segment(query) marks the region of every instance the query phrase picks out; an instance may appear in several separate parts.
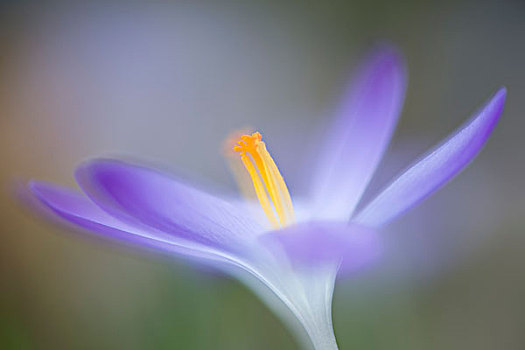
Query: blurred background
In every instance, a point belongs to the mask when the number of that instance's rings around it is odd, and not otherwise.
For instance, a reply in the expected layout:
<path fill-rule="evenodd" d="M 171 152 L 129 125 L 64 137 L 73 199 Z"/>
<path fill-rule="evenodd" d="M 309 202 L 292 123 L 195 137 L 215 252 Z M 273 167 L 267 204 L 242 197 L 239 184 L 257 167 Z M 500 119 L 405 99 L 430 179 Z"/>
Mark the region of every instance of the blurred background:
<path fill-rule="evenodd" d="M 249 125 L 262 131 L 294 193 L 304 190 L 298 159 L 308 165 L 311 160 L 305 152 L 323 141 L 318 131 L 327 125 L 352 68 L 374 43 L 386 40 L 398 45 L 408 59 L 409 83 L 404 112 L 392 143 L 367 196 L 372 194 L 413 159 L 457 127 L 502 84 L 509 88 L 505 114 L 479 158 L 450 185 L 389 227 L 389 263 L 337 284 L 334 303 L 334 325 L 341 349 L 525 349 L 525 197 L 524 120 L 525 106 L 525 3 L 521 1 L 423 1 L 356 0 L 327 2 L 229 1 L 99 2 L 2 1 L 0 7 L 0 272 L 0 349 L 296 349 L 296 342 L 275 316 L 241 284 L 221 275 L 200 271 L 177 259 L 167 259 L 89 241 L 37 218 L 12 197 L 15 182 L 35 178 L 75 186 L 72 173 L 78 162 L 93 156 L 132 156 L 179 170 L 230 191 L 236 188 L 221 154 L 221 142 L 232 131 Z"/>

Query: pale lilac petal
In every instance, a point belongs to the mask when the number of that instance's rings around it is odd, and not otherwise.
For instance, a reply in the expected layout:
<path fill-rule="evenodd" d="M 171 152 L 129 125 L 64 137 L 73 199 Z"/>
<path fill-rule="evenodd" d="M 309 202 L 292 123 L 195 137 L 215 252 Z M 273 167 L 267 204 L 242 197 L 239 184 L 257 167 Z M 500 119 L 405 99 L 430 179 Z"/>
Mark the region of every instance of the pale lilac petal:
<path fill-rule="evenodd" d="M 186 185 L 159 171 L 114 160 L 95 160 L 82 165 L 77 169 L 76 176 L 79 185 L 94 202 L 112 215 L 124 220 L 132 222 L 139 222 L 164 232 L 207 245 L 211 245 L 222 248 L 227 247 L 231 249 L 239 246 L 253 237 L 255 233 L 262 231 L 261 227 L 244 212 L 242 207 L 236 207 L 221 199 Z"/>
<path fill-rule="evenodd" d="M 138 247 L 146 247 L 172 253 L 180 253 L 195 256 L 211 258 L 215 258 L 215 254 L 206 247 L 190 241 L 185 241 L 171 235 L 151 229 L 147 229 L 118 220 L 104 211 L 85 196 L 72 190 L 42 182 L 32 181 L 29 186 L 32 193 L 43 205 L 51 210 L 54 214 L 77 227 L 87 230 L 99 236 L 132 244 Z"/>
<path fill-rule="evenodd" d="M 432 150 L 424 157 L 412 166 L 394 181 L 375 199 L 357 215 L 355 221 L 365 225 L 378 226 L 386 223 L 420 202 L 442 186 L 460 171 L 478 154 L 497 122 L 503 110 L 506 94 L 506 89 L 502 88 L 464 125 L 455 132 L 441 144 Z"/>
<path fill-rule="evenodd" d="M 379 258 L 383 250 L 382 240 L 375 230 L 355 224 L 328 222 L 311 222 L 296 225 L 263 234 L 259 239 L 272 251 L 278 252 L 281 248 L 292 262 L 301 266 L 313 267 L 325 264 L 341 263 L 341 269 L 346 272 L 358 270 L 367 266 Z"/>
<path fill-rule="evenodd" d="M 406 73 L 403 60 L 399 53 L 391 47 L 385 46 L 377 49 L 366 59 L 348 88 L 341 105 L 331 132 L 327 135 L 326 146 L 323 150 L 321 161 L 316 168 L 317 173 L 313 183 L 314 199 L 316 203 L 314 216 L 318 219 L 348 220 L 378 165 L 394 131 L 404 100 L 406 85 Z"/>

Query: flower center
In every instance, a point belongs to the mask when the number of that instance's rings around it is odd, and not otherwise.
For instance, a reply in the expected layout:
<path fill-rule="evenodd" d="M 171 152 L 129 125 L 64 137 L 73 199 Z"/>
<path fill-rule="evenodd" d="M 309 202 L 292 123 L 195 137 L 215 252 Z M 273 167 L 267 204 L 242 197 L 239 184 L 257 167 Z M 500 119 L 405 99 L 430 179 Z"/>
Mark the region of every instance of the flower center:
<path fill-rule="evenodd" d="M 265 144 L 262 140 L 262 136 L 258 131 L 250 135 L 242 135 L 233 148 L 233 150 L 240 153 L 241 159 L 244 166 L 251 178 L 256 195 L 269 221 L 274 228 L 284 227 L 295 222 L 294 213 L 291 198 L 286 185 L 274 161 L 267 150 Z"/>

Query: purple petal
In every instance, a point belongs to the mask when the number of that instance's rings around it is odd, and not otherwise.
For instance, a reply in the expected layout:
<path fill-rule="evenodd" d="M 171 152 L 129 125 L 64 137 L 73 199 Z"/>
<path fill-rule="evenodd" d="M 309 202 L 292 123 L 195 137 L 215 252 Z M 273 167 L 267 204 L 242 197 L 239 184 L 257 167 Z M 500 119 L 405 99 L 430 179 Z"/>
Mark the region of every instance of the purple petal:
<path fill-rule="evenodd" d="M 150 229 L 145 229 L 138 226 L 128 224 L 111 216 L 96 205 L 83 195 L 68 189 L 41 182 L 33 181 L 30 184 L 30 190 L 42 204 L 53 211 L 56 215 L 77 227 L 88 230 L 103 237 L 110 238 L 129 243 L 136 245 L 134 246 L 153 248 L 168 252 L 174 252 L 196 256 L 202 256 L 210 257 L 209 252 L 206 252 L 206 247 L 196 245 L 192 242 L 185 242 L 170 235 Z"/>
<path fill-rule="evenodd" d="M 503 110 L 506 94 L 506 89 L 502 88 L 486 103 L 484 107 L 440 145 L 433 149 L 424 157 L 413 165 L 386 188 L 383 192 L 358 214 L 355 220 L 359 223 L 374 226 L 383 225 L 420 202 L 446 183 L 461 170 L 478 154 L 497 122 Z"/>
<path fill-rule="evenodd" d="M 382 240 L 375 230 L 355 224 L 324 222 L 311 222 L 309 223 L 302 223 L 279 230 L 268 232 L 260 237 L 261 242 L 267 246 L 269 250 L 276 252 L 282 249 L 292 262 L 301 266 L 314 267 L 334 263 L 341 263 L 341 270 L 348 272 L 356 271 L 369 265 L 378 259 L 382 252 Z"/>
<path fill-rule="evenodd" d="M 314 183 L 314 198 L 317 204 L 315 217 L 321 219 L 339 219 L 348 220 L 378 165 L 394 131 L 404 100 L 406 85 L 406 73 L 403 60 L 399 53 L 391 47 L 386 46 L 375 50 L 364 62 L 345 94 L 343 101 L 323 152 Z"/>
<path fill-rule="evenodd" d="M 234 248 L 246 241 L 262 230 L 242 209 L 211 195 L 188 186 L 158 171 L 117 161 L 107 160 L 97 160 L 86 163 L 77 169 L 76 178 L 81 187 L 94 202 L 112 215 L 125 221 L 141 223 L 170 234 L 207 245 L 223 248 L 227 247 Z"/>

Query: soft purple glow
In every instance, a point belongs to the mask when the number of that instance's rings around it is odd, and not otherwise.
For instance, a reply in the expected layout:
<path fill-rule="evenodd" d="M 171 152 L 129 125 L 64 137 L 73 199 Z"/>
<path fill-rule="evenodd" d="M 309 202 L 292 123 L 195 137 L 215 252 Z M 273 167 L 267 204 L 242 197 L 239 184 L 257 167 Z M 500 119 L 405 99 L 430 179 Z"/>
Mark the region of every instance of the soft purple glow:
<path fill-rule="evenodd" d="M 348 272 L 355 272 L 373 262 L 379 257 L 383 249 L 381 237 L 375 230 L 355 224 L 328 222 L 309 222 L 288 227 L 281 230 L 268 232 L 259 238 L 272 252 L 281 249 L 289 256 L 293 258 L 292 262 L 300 266 L 310 267 L 321 266 L 325 264 L 340 264 L 341 271 Z M 352 258 L 340 260 L 343 256 Z"/>
<path fill-rule="evenodd" d="M 407 75 L 402 56 L 393 47 L 385 46 L 375 50 L 358 70 L 356 78 L 350 84 L 338 112 L 335 122 L 326 138 L 326 142 L 313 184 L 314 198 L 316 202 L 315 219 L 348 220 L 376 169 L 389 142 L 396 125 L 403 103 L 405 94 Z"/>
<path fill-rule="evenodd" d="M 384 247 L 382 234 L 377 229 L 426 198 L 459 173 L 481 150 L 503 110 L 506 92 L 503 88 L 466 124 L 398 178 L 356 216 L 352 215 L 389 142 L 402 107 L 406 84 L 406 74 L 403 59 L 394 48 L 383 46 L 372 53 L 360 68 L 355 81 L 351 83 L 326 144 L 325 151 L 312 184 L 313 196 L 306 198 L 305 215 L 298 216 L 298 223 L 278 230 L 264 228 L 244 203 L 217 197 L 187 185 L 170 175 L 156 170 L 116 160 L 94 160 L 83 164 L 76 170 L 76 180 L 85 194 L 78 193 L 42 182 L 33 181 L 29 187 L 36 198 L 66 222 L 99 235 L 146 247 L 199 258 L 237 276 L 246 272 L 264 285 L 265 290 L 243 277 L 238 277 L 265 300 L 269 289 L 279 302 L 270 304 L 279 314 L 290 313 L 302 326 L 317 349 L 337 349 L 331 325 L 331 301 L 335 278 L 340 267 L 343 272 L 356 272 L 377 261 Z M 225 263 L 233 269 L 224 269 Z M 282 319 L 290 322 L 290 316 Z"/>

